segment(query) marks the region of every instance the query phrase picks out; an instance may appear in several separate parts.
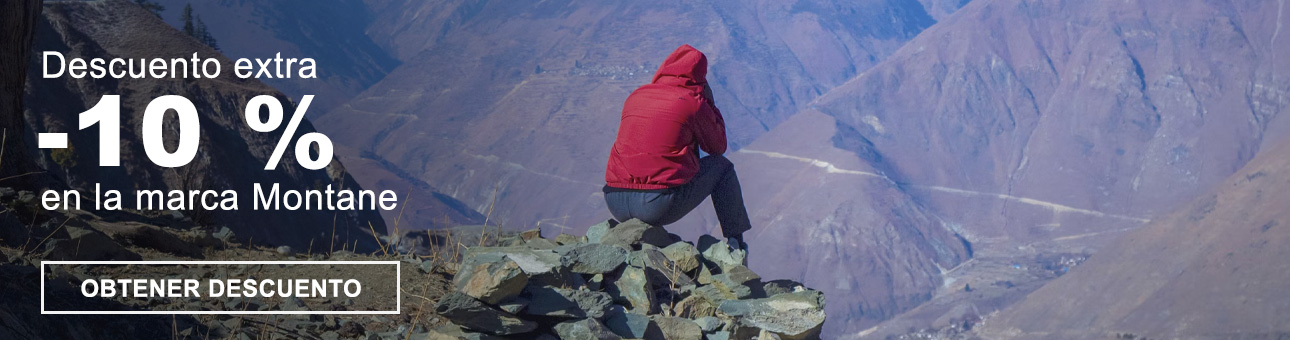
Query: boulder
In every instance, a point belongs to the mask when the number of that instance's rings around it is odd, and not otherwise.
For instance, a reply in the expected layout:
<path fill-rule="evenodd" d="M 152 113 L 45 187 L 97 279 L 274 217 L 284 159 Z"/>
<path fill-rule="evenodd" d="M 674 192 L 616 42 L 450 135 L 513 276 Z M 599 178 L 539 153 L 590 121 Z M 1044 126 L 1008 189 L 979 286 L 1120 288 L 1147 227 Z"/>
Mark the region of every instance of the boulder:
<path fill-rule="evenodd" d="M 656 268 L 662 270 L 670 270 L 675 268 L 675 264 L 669 259 L 658 248 L 648 247 L 630 252 L 626 262 L 628 265 L 640 268 Z"/>
<path fill-rule="evenodd" d="M 700 328 L 704 333 L 708 333 L 710 334 L 719 331 L 724 324 L 721 320 L 715 317 L 711 316 L 705 316 L 703 317 L 695 318 L 694 321 Z"/>
<path fill-rule="evenodd" d="M 676 291 L 688 286 L 696 286 L 697 282 L 688 275 L 682 272 L 676 271 L 672 271 L 658 270 L 651 268 L 646 270 L 654 279 L 655 283 L 663 286 L 668 287 L 672 290 Z"/>
<path fill-rule="evenodd" d="M 703 260 L 724 271 L 731 267 L 746 264 L 746 250 L 736 250 L 732 251 L 726 241 L 717 239 L 709 235 L 702 235 L 698 241 L 698 249 L 702 255 Z"/>
<path fill-rule="evenodd" d="M 736 265 L 722 271 L 724 272 L 718 275 L 714 275 L 714 280 L 724 280 L 740 284 L 756 284 L 760 287 L 760 276 L 745 266 L 741 265 Z"/>
<path fill-rule="evenodd" d="M 548 250 L 553 249 L 559 246 L 555 241 L 550 240 L 542 238 L 535 238 L 537 239 L 528 240 L 525 245 L 533 249 Z"/>
<path fill-rule="evenodd" d="M 677 268 L 684 272 L 690 272 L 698 268 L 700 264 L 699 259 L 700 254 L 695 246 L 685 242 L 677 242 L 661 249 L 661 252 L 677 266 Z"/>
<path fill-rule="evenodd" d="M 621 303 L 631 312 L 642 314 L 652 314 L 657 307 L 653 287 L 645 269 L 629 266 L 624 268 L 620 274 L 607 288 L 608 293 L 613 297 L 614 301 Z"/>
<path fill-rule="evenodd" d="M 715 265 L 709 262 L 701 260 L 701 264 L 698 270 L 695 278 L 697 283 L 704 285 L 711 284 L 712 280 L 713 272 L 715 271 L 719 273 L 720 269 L 715 267 Z"/>
<path fill-rule="evenodd" d="M 580 237 L 567 234 L 560 234 L 555 238 L 555 242 L 559 245 L 582 244 L 588 243 L 588 238 L 585 236 Z"/>
<path fill-rule="evenodd" d="M 616 220 L 610 219 L 589 227 L 585 235 L 587 239 L 587 243 L 600 243 L 603 237 L 608 231 L 611 228 L 618 224 Z"/>
<path fill-rule="evenodd" d="M 222 227 L 219 230 L 211 234 L 211 236 L 225 243 L 226 244 L 234 242 L 237 239 L 234 233 L 229 227 Z"/>
<path fill-rule="evenodd" d="M 699 295 L 718 306 L 723 302 L 727 300 L 736 300 L 740 298 L 728 291 L 719 288 L 713 285 L 702 285 L 700 286 L 686 287 L 687 289 L 686 293 L 688 293 L 687 297 L 695 295 Z"/>
<path fill-rule="evenodd" d="M 530 301 L 524 315 L 580 319 L 585 318 L 591 318 L 600 319 L 604 318 L 606 312 L 612 304 L 613 300 L 608 293 L 585 290 L 548 287 L 528 287 L 525 292 Z"/>
<path fill-rule="evenodd" d="M 521 319 L 510 313 L 491 307 L 472 297 L 459 292 L 448 292 L 435 306 L 436 313 L 456 324 L 467 329 L 495 335 L 509 335 L 529 332 L 535 330 L 539 326 L 535 322 Z"/>
<path fill-rule="evenodd" d="M 530 241 L 542 238 L 541 233 L 541 228 L 534 228 L 529 230 L 523 231 L 519 233 L 520 238 L 525 241 Z"/>
<path fill-rule="evenodd" d="M 591 290 L 596 291 L 601 291 L 603 287 L 604 281 L 604 274 L 594 274 L 590 279 L 586 280 L 586 287 Z"/>
<path fill-rule="evenodd" d="M 761 334 L 762 330 L 758 328 L 739 323 L 735 320 L 724 320 L 726 324 L 725 331 L 729 332 L 729 339 L 734 340 L 743 340 L 756 339 Z"/>
<path fill-rule="evenodd" d="M 781 294 L 768 298 L 744 300 L 730 300 L 722 302 L 719 307 L 720 311 L 728 315 L 738 318 L 740 323 L 774 333 L 784 339 L 809 339 L 818 338 L 822 326 L 825 320 L 825 306 L 823 294 L 816 291 L 805 291 L 800 292 Z"/>
<path fill-rule="evenodd" d="M 594 319 L 582 319 L 578 320 L 568 321 L 557 324 L 553 329 L 561 339 L 614 340 L 621 340 L 622 338 L 609 330 L 602 324 Z"/>
<path fill-rule="evenodd" d="M 693 294 L 677 302 L 673 307 L 673 314 L 680 317 L 693 319 L 713 316 L 717 310 L 718 304 L 707 297 L 699 294 Z"/>
<path fill-rule="evenodd" d="M 520 296 L 522 297 L 516 297 L 498 304 L 497 307 L 509 313 L 516 314 L 520 314 L 528 305 L 531 301 L 527 298 Z"/>
<path fill-rule="evenodd" d="M 600 274 L 612 272 L 622 266 L 627 261 L 628 250 L 621 246 L 606 244 L 591 243 L 576 247 L 567 252 L 561 259 L 561 264 L 575 273 L 588 274 Z"/>
<path fill-rule="evenodd" d="M 718 331 L 708 334 L 706 339 L 711 340 L 729 340 L 733 339 L 731 333 L 727 331 Z"/>
<path fill-rule="evenodd" d="M 661 285 L 672 287 L 679 287 L 695 284 L 694 280 L 688 276 L 685 272 L 679 268 L 658 249 L 651 246 L 646 245 L 640 250 L 631 252 L 628 257 L 627 264 L 634 267 L 646 269 L 647 273 L 656 278 L 655 283 Z"/>
<path fill-rule="evenodd" d="M 599 243 L 617 245 L 627 248 L 639 248 L 641 244 L 647 244 L 661 248 L 672 244 L 673 240 L 670 234 L 662 227 L 656 227 L 645 223 L 637 219 L 634 219 L 621 223 L 609 229 L 600 240 Z"/>
<path fill-rule="evenodd" d="M 560 265 L 560 257 L 552 251 L 535 249 L 525 246 L 515 246 L 511 247 L 476 247 L 469 249 L 466 253 L 467 258 L 483 254 L 493 254 L 506 256 L 517 263 L 526 274 L 533 276 L 551 272 L 557 269 Z"/>
<path fill-rule="evenodd" d="M 749 269 L 741 265 L 735 265 L 724 273 L 710 276 L 710 285 L 723 293 L 723 296 L 733 296 L 737 299 L 741 299 L 756 296 L 764 296 L 762 285 L 760 282 L 760 277 Z"/>
<path fill-rule="evenodd" d="M 561 256 L 551 250 L 535 249 L 524 246 L 516 247 L 479 247 L 473 248 L 466 253 L 468 257 L 474 254 L 481 254 L 490 253 L 503 255 L 515 262 L 529 277 L 529 282 L 544 285 L 578 287 L 584 285 L 582 278 L 561 266 Z"/>
<path fill-rule="evenodd" d="M 654 322 L 648 315 L 627 312 L 620 307 L 616 307 L 616 309 L 605 321 L 605 325 L 614 333 L 624 338 L 635 339 L 646 339 L 648 335 L 656 335 L 662 333 Z"/>
<path fill-rule="evenodd" d="M 496 304 L 520 294 L 529 280 L 528 276 L 515 261 L 504 255 L 495 253 L 487 253 L 467 257 L 462 263 L 454 279 L 454 285 L 457 291 L 478 299 L 489 304 Z"/>
<path fill-rule="evenodd" d="M 564 256 L 565 255 L 574 249 L 582 246 L 587 243 L 573 243 L 561 245 L 551 250 L 560 256 Z"/>
<path fill-rule="evenodd" d="M 668 340 L 702 340 L 704 336 L 702 331 L 698 324 L 688 319 L 658 315 L 654 315 L 652 319 L 659 329 L 663 339 Z"/>
<path fill-rule="evenodd" d="M 713 276 L 713 281 L 708 285 L 700 288 L 714 290 L 720 299 L 713 299 L 717 301 L 726 300 L 731 300 L 742 299 L 752 297 L 754 292 L 751 287 L 726 279 L 729 277 L 723 274 Z"/>
<path fill-rule="evenodd" d="M 767 296 L 772 296 L 785 293 L 791 293 L 805 290 L 805 286 L 802 284 L 792 280 L 784 279 L 776 280 L 769 281 L 763 284 L 763 290 Z"/>
<path fill-rule="evenodd" d="M 769 330 L 762 329 L 757 336 L 757 340 L 783 340 L 784 338 L 773 332 L 767 331 Z"/>
<path fill-rule="evenodd" d="M 518 235 L 508 235 L 500 237 L 496 241 L 496 246 L 509 247 L 525 246 L 526 241 Z"/>

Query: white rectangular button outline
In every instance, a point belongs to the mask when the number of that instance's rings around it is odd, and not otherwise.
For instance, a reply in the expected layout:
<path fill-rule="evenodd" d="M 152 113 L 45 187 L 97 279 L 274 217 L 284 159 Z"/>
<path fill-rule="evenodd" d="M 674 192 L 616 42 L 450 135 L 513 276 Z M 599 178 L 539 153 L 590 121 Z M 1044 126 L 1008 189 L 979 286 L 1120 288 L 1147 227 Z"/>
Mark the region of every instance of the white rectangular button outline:
<path fill-rule="evenodd" d="M 401 314 L 401 261 L 40 261 L 40 304 L 41 314 L 82 315 L 372 315 Z M 395 265 L 396 271 L 396 308 L 392 311 L 183 311 L 157 311 L 153 310 L 131 311 L 51 311 L 45 310 L 45 264 L 56 265 L 90 264 L 119 265 L 188 265 L 195 264 L 228 265 L 276 264 L 299 265 L 359 265 L 364 264 Z"/>

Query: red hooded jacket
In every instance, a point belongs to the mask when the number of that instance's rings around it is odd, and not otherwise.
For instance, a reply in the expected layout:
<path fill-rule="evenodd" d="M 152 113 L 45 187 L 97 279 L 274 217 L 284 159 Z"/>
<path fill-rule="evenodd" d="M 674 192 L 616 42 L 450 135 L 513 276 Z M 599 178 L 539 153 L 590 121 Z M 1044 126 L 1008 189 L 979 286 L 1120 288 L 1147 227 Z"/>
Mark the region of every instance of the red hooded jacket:
<path fill-rule="evenodd" d="M 611 150 L 606 171 L 607 186 L 621 189 L 654 190 L 670 188 L 685 184 L 697 173 L 699 166 L 696 145 L 708 154 L 719 155 L 726 151 L 727 143 L 722 115 L 712 102 L 702 94 L 706 85 L 707 59 L 703 53 L 688 45 L 682 45 L 667 57 L 654 76 L 652 82 L 637 89 L 626 99 L 616 140 Z"/>

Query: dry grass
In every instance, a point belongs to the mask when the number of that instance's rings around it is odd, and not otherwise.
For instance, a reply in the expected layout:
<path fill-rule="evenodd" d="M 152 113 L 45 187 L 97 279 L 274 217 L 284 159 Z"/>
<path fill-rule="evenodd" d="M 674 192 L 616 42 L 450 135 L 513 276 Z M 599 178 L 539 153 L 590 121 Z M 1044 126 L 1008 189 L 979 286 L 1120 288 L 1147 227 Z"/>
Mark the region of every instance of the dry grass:
<path fill-rule="evenodd" d="M 490 203 L 488 211 L 484 222 L 479 241 L 479 246 L 483 246 L 487 239 L 487 227 L 494 209 L 495 204 L 497 196 L 499 185 L 495 184 Z M 500 233 L 500 224 L 499 226 L 499 235 Z"/>
<path fill-rule="evenodd" d="M 674 262 L 669 262 L 669 269 L 671 273 L 671 277 L 669 277 L 669 292 L 676 292 L 677 290 L 676 283 L 678 265 Z M 671 314 L 675 312 L 676 297 L 676 293 L 671 293 L 673 294 L 669 294 L 669 303 L 668 310 L 663 312 L 666 316 L 674 316 Z"/>
<path fill-rule="evenodd" d="M 30 249 L 39 249 L 41 245 L 42 245 L 51 237 L 64 227 L 68 221 L 72 218 L 69 216 L 64 219 L 64 220 L 56 229 L 52 231 L 35 246 Z M 31 250 L 26 249 L 26 244 L 24 244 L 24 252 L 30 252 Z"/>
<path fill-rule="evenodd" d="M 382 242 L 375 231 L 373 226 L 369 221 L 369 229 L 379 248 L 382 252 L 384 256 L 389 256 L 389 253 L 386 247 Z"/>

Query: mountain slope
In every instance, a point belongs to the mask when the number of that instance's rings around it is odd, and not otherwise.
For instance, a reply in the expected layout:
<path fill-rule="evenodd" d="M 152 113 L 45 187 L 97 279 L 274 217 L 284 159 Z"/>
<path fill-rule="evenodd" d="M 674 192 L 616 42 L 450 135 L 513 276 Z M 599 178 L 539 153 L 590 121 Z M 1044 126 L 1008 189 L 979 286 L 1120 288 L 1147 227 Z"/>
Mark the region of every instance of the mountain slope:
<path fill-rule="evenodd" d="M 316 95 L 312 115 L 315 119 L 364 90 L 381 79 L 399 63 L 365 34 L 366 28 L 373 23 L 374 15 L 361 0 L 330 1 L 324 4 L 312 1 L 210 1 L 156 0 L 166 8 L 161 17 L 175 27 L 183 27 L 180 14 L 186 5 L 192 5 L 194 15 L 199 17 L 217 41 L 223 53 L 233 58 L 271 58 L 280 52 L 283 58 L 314 58 L 318 64 L 318 79 L 282 78 L 260 79 L 294 98 L 309 94 Z"/>
<path fill-rule="evenodd" d="M 1120 333 L 1156 338 L 1274 338 L 1290 333 L 1285 317 L 1290 311 L 1290 263 L 1284 261 L 1290 254 L 1290 211 L 1284 209 L 1290 198 L 1290 142 L 1264 151 L 1246 166 L 1218 185 L 1216 191 L 1199 196 L 1179 209 L 1128 235 L 1095 255 L 1086 263 L 1028 296 L 1025 300 L 995 316 L 980 333 L 991 338 L 1060 338 L 1081 339 L 1110 337 Z"/>
<path fill-rule="evenodd" d="M 858 332 L 928 300 L 943 283 L 941 272 L 973 257 L 971 247 L 936 216 L 916 202 L 897 185 L 850 152 L 832 146 L 830 141 L 838 124 L 830 117 L 815 111 L 805 111 L 794 116 L 729 157 L 736 167 L 754 226 L 745 236 L 750 246 L 749 265 L 767 278 L 787 278 L 801 281 L 826 293 L 828 298 L 825 334 L 828 339 Z M 701 233 L 720 234 L 711 204 L 704 203 L 690 215 L 668 229 L 690 239 Z"/>
<path fill-rule="evenodd" d="M 944 286 L 928 292 L 920 302 L 943 297 L 937 306 L 906 317 L 900 330 L 883 329 L 878 333 L 895 334 L 970 314 L 986 313 L 1009 304 L 1055 275 L 1031 275 L 1027 264 L 1043 265 L 1047 258 L 1080 258 L 1191 198 L 1204 193 L 1246 163 L 1264 147 L 1284 140 L 1288 121 L 1276 118 L 1286 102 L 1284 43 L 1278 44 L 1278 3 L 1267 3 L 1107 1 L 1051 2 L 989 0 L 970 3 L 916 37 L 889 58 L 813 101 L 809 106 L 837 119 L 837 129 L 815 128 L 781 132 L 772 129 L 778 148 L 760 155 L 822 167 L 831 176 L 849 174 L 889 179 L 938 223 L 971 241 L 973 253 L 986 259 L 962 268 L 945 267 Z M 814 194 L 821 188 L 791 184 L 774 195 L 795 198 L 795 206 L 851 208 L 858 203 Z M 792 140 L 813 141 L 849 151 L 851 157 L 816 152 L 825 145 L 785 143 Z M 883 284 L 858 280 L 859 291 L 882 289 Z M 775 244 L 783 235 L 756 240 L 755 247 Z M 822 223 L 806 220 L 802 228 L 831 230 Z M 900 201 L 894 197 L 870 194 L 877 201 Z M 871 331 L 852 333 L 848 328 L 845 335 L 875 335 Z M 918 221 L 921 230 L 931 229 L 934 224 Z M 826 247 L 804 247 L 799 251 L 830 249 Z M 832 133 L 828 141 L 813 134 Z M 764 151 L 751 146 L 740 153 Z M 754 166 L 756 172 L 775 166 Z M 711 226 L 711 218 L 696 223 Z"/>
<path fill-rule="evenodd" d="M 103 79 L 63 77 L 43 80 L 39 58 L 32 58 L 29 70 L 24 116 L 27 140 L 35 140 L 36 132 L 68 132 L 72 161 L 56 162 L 51 151 L 26 144 L 36 163 L 71 187 L 83 191 L 82 209 L 93 209 L 92 198 L 95 183 L 102 183 L 102 190 L 122 190 L 123 207 L 135 207 L 134 190 L 237 190 L 238 211 L 182 211 L 197 225 L 209 227 L 228 226 L 242 239 L 261 244 L 284 244 L 300 249 L 324 250 L 328 247 L 367 250 L 378 248 L 370 230 L 385 231 L 382 217 L 375 211 L 336 213 L 324 211 L 269 211 L 252 209 L 252 183 L 281 184 L 281 190 L 307 190 L 331 185 L 335 189 L 361 189 L 338 160 L 322 170 L 312 171 L 299 167 L 292 152 L 287 152 L 275 171 L 262 170 L 282 131 L 259 133 L 246 126 L 242 112 L 248 99 L 258 95 L 273 95 L 284 103 L 286 112 L 293 110 L 293 99 L 255 80 L 242 80 L 226 72 L 218 79 Z M 58 51 L 70 58 L 190 58 L 194 50 L 202 57 L 218 57 L 222 70 L 232 70 L 232 62 L 169 26 L 131 2 L 116 0 L 90 3 L 56 3 L 44 6 L 43 17 L 36 29 L 34 51 Z M 143 110 L 152 99 L 164 95 L 181 95 L 196 104 L 202 133 L 197 155 L 189 165 L 172 169 L 153 165 L 143 150 L 140 131 Z M 97 104 L 102 95 L 121 95 L 122 108 L 121 133 L 122 142 L 121 167 L 98 167 L 97 132 L 76 132 L 78 114 Z M 174 150 L 178 137 L 174 133 L 165 133 L 167 147 Z M 303 121 L 297 135 L 315 131 L 310 123 Z M 163 124 L 174 126 L 173 114 Z"/>
<path fill-rule="evenodd" d="M 919 36 L 884 62 L 823 96 L 812 104 L 856 132 L 838 142 L 886 172 L 923 203 L 955 224 L 959 223 L 972 241 L 1011 247 L 1059 243 L 1078 249 L 1096 246 L 1204 192 L 1242 166 L 1262 148 L 1284 139 L 1290 122 L 1278 117 L 1288 102 L 1290 60 L 1277 57 L 1290 51 L 1279 31 L 1280 5 L 1275 2 L 1028 1 L 991 0 L 972 2 Z"/>

